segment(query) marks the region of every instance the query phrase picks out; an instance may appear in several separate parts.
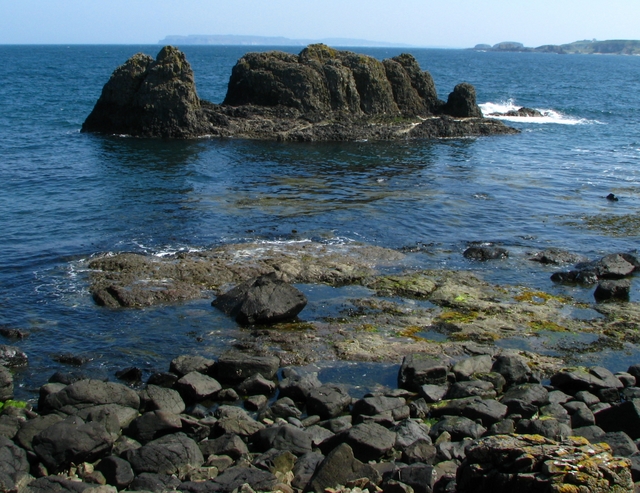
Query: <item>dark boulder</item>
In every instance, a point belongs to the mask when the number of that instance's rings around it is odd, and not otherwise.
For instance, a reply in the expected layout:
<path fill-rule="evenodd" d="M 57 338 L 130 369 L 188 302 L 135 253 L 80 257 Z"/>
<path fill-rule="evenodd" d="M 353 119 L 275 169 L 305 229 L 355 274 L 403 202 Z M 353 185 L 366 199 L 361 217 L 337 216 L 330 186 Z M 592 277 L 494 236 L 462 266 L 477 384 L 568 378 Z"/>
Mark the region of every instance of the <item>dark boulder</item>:
<path fill-rule="evenodd" d="M 508 257 L 508 251 L 502 247 L 488 246 L 472 246 L 463 251 L 463 256 L 468 259 L 484 261 L 488 260 L 501 259 Z"/>
<path fill-rule="evenodd" d="M 227 433 L 236 434 L 245 437 L 249 437 L 264 428 L 265 426 L 248 415 L 244 409 L 238 407 L 225 405 L 219 407 L 216 411 L 215 415 L 217 419 L 214 426 L 214 433 L 216 437 Z"/>
<path fill-rule="evenodd" d="M 192 372 L 195 371 L 208 375 L 214 375 L 216 368 L 216 363 L 214 360 L 200 356 L 194 355 L 182 355 L 173 359 L 170 364 L 170 372 L 180 377 Z"/>
<path fill-rule="evenodd" d="M 277 478 L 272 474 L 266 471 L 253 467 L 238 465 L 227 469 L 213 480 L 214 486 L 213 490 L 222 493 L 229 493 L 240 490 L 244 484 L 249 484 L 254 491 L 273 491 L 275 486 L 278 482 Z M 189 489 L 184 487 L 184 483 L 179 489 L 182 491 L 189 491 Z"/>
<path fill-rule="evenodd" d="M 339 385 L 327 384 L 312 389 L 307 396 L 307 411 L 309 415 L 317 414 L 323 419 L 328 419 L 336 417 L 342 413 L 351 403 L 351 397 L 345 388 Z"/>
<path fill-rule="evenodd" d="M 415 493 L 433 493 L 437 477 L 437 473 L 435 467 L 431 465 L 416 463 L 404 467 L 400 467 L 394 474 L 394 478 L 398 481 L 407 485 L 412 488 Z"/>
<path fill-rule="evenodd" d="M 270 380 L 274 378 L 279 367 L 280 361 L 278 357 L 274 356 L 258 356 L 237 352 L 229 352 L 224 354 L 219 358 L 217 366 L 218 370 L 217 375 L 217 379 L 222 382 L 235 384 L 255 375 L 260 374 L 265 378 Z"/>
<path fill-rule="evenodd" d="M 96 465 L 95 469 L 103 474 L 108 484 L 114 486 L 120 491 L 130 485 L 134 479 L 134 474 L 130 464 L 125 460 L 115 456 L 110 456 L 103 459 Z"/>
<path fill-rule="evenodd" d="M 305 431 L 289 424 L 261 429 L 252 438 L 254 444 L 260 452 L 273 448 L 283 451 L 289 451 L 297 455 L 302 455 L 312 451 L 312 436 Z"/>
<path fill-rule="evenodd" d="M 176 414 L 180 414 L 184 412 L 186 407 L 184 402 L 180 395 L 176 390 L 155 385 L 148 385 L 145 389 L 140 392 L 141 406 L 141 411 L 151 411 L 160 410 Z"/>
<path fill-rule="evenodd" d="M 322 385 L 315 372 L 302 372 L 293 368 L 288 367 L 283 369 L 282 374 L 283 378 L 278 384 L 279 395 L 283 397 L 289 397 L 298 402 L 304 402 L 307 396 L 312 389 Z"/>
<path fill-rule="evenodd" d="M 504 354 L 496 357 L 492 367 L 492 371 L 501 374 L 509 385 L 518 384 L 526 382 L 531 371 L 525 360 L 521 356 L 514 354 Z"/>
<path fill-rule="evenodd" d="M 96 422 L 90 422 L 86 423 L 78 417 L 70 417 L 47 428 L 33 438 L 33 448 L 35 452 L 50 472 L 58 472 L 69 467 L 71 463 L 78 464 L 82 462 L 92 462 L 109 454 L 113 445 L 113 439 L 104 426 Z"/>
<path fill-rule="evenodd" d="M 376 423 L 363 423 L 352 427 L 346 434 L 346 443 L 350 445 L 356 458 L 364 462 L 374 460 L 378 460 L 390 451 L 394 447 L 396 440 L 396 434 L 382 426 Z"/>
<path fill-rule="evenodd" d="M 498 116 L 521 117 L 540 117 L 544 116 L 540 111 L 535 109 L 525 107 L 521 107 L 516 110 L 510 110 L 506 112 L 502 113 L 492 113 L 488 116 Z"/>
<path fill-rule="evenodd" d="M 476 92 L 474 86 L 468 83 L 459 83 L 449 95 L 447 102 L 442 109 L 444 113 L 457 118 L 466 118 L 470 117 L 479 118 L 483 116 L 481 111 L 476 102 Z"/>
<path fill-rule="evenodd" d="M 571 263 L 585 262 L 587 259 L 580 255 L 556 248 L 550 248 L 537 253 L 529 259 L 544 264 L 550 264 L 557 265 Z"/>
<path fill-rule="evenodd" d="M 44 402 L 46 409 L 64 412 L 71 415 L 80 409 L 94 405 L 109 404 L 117 404 L 126 407 L 130 407 L 137 410 L 140 404 L 140 399 L 137 393 L 133 390 L 121 384 L 110 382 L 105 382 L 98 380 L 80 380 L 47 397 Z"/>
<path fill-rule="evenodd" d="M 380 480 L 380 475 L 377 470 L 368 464 L 365 464 L 355 458 L 353 451 L 349 445 L 344 443 L 339 445 L 331 451 L 317 467 L 308 487 L 309 491 L 321 492 L 328 488 L 333 488 L 339 485 L 344 485 L 349 481 L 363 478 L 367 478 L 377 484 Z"/>
<path fill-rule="evenodd" d="M 596 424 L 606 432 L 622 431 L 626 433 L 633 439 L 640 439 L 640 399 L 636 399 L 613 405 L 596 413 L 595 412 Z"/>
<path fill-rule="evenodd" d="M 186 402 L 198 402 L 209 398 L 213 398 L 222 388 L 219 382 L 213 378 L 196 371 L 192 371 L 181 378 L 175 383 L 175 388 Z"/>
<path fill-rule="evenodd" d="M 449 433 L 452 441 L 459 441 L 466 437 L 477 439 L 486 432 L 486 428 L 476 422 L 464 417 L 458 416 L 446 416 L 433 426 L 430 431 L 430 435 L 433 440 L 436 440 L 441 434 L 445 432 Z"/>
<path fill-rule="evenodd" d="M 132 422 L 127 430 L 127 435 L 142 443 L 146 443 L 171 433 L 174 433 L 182 429 L 182 423 L 179 416 L 170 412 L 164 411 L 151 411 L 143 414 Z"/>
<path fill-rule="evenodd" d="M 248 455 L 249 451 L 245 442 L 238 435 L 229 433 L 216 438 L 202 441 L 199 444 L 200 449 L 204 457 L 208 457 L 211 455 L 226 455 L 235 460 Z"/>
<path fill-rule="evenodd" d="M 239 323 L 244 325 L 253 324 L 269 324 L 293 321 L 307 304 L 307 300 L 303 293 L 289 284 L 277 278 L 276 273 L 270 273 L 247 281 L 219 296 L 211 304 L 233 318 Z"/>
<path fill-rule="evenodd" d="M 0 491 L 7 492 L 19 491 L 29 481 L 29 470 L 30 468 L 26 452 L 7 438 L 0 436 Z"/>
<path fill-rule="evenodd" d="M 628 301 L 631 287 L 631 281 L 627 279 L 620 280 L 609 280 L 601 281 L 596 287 L 594 294 L 595 301 L 601 302 L 610 300 L 623 301 Z"/>
<path fill-rule="evenodd" d="M 404 357 L 398 376 L 398 387 L 412 391 L 419 392 L 421 386 L 428 384 L 433 384 L 438 385 L 446 382 L 449 369 L 449 360 L 426 354 L 418 353 Z"/>
<path fill-rule="evenodd" d="M 204 459 L 200 450 L 196 442 L 180 432 L 162 437 L 150 442 L 138 449 L 126 451 L 123 458 L 129 462 L 136 473 L 140 473 L 147 472 L 161 474 L 173 474 L 178 472 L 186 466 L 199 467 L 204 463 Z"/>
<path fill-rule="evenodd" d="M 8 369 L 0 365 L 0 402 L 3 402 L 9 399 L 13 399 L 13 390 L 14 388 L 13 383 L 13 379 L 12 375 Z"/>

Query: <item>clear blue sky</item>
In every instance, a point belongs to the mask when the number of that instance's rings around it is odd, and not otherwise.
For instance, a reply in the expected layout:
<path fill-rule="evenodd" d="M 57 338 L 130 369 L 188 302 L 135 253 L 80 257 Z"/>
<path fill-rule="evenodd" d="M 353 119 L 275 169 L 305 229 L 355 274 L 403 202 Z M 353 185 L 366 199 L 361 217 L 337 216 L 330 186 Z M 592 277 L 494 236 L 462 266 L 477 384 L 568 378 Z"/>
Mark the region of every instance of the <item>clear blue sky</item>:
<path fill-rule="evenodd" d="M 61 44 L 94 43 L 137 44 L 156 43 L 167 35 L 210 34 L 228 34 L 274 36 L 311 39 L 343 37 L 426 46 L 469 47 L 479 43 L 493 44 L 502 41 L 519 41 L 528 46 L 564 43 L 582 39 L 640 39 L 640 0 L 378 0 L 73 0 L 0 0 L 0 44 Z"/>

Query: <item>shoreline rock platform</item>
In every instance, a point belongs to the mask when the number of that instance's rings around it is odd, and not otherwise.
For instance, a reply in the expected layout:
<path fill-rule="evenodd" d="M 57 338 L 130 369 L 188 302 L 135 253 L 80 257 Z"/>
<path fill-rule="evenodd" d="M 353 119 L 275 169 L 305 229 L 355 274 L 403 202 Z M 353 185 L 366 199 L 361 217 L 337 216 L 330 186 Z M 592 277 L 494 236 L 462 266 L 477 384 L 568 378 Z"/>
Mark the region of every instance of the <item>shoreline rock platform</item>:
<path fill-rule="evenodd" d="M 316 44 L 307 47 L 298 55 L 275 51 L 263 53 L 246 53 L 232 70 L 226 97 L 222 104 L 213 104 L 198 97 L 191 67 L 183 53 L 172 46 L 164 46 L 155 59 L 147 55 L 136 54 L 115 70 L 92 111 L 82 126 L 82 132 L 169 139 L 190 139 L 202 137 L 227 137 L 287 141 L 340 141 L 451 138 L 520 133 L 495 119 L 485 118 L 476 103 L 475 87 L 467 83 L 459 83 L 445 101 L 439 100 L 431 74 L 421 70 L 413 55 L 403 54 L 383 61 L 364 55 Z"/>
<path fill-rule="evenodd" d="M 607 348 L 622 349 L 624 344 L 639 344 L 640 304 L 627 299 L 637 259 L 629 253 L 611 254 L 591 262 L 578 255 L 555 249 L 535 253 L 518 260 L 535 269 L 567 269 L 552 273 L 549 285 L 569 283 L 584 291 L 594 289 L 592 303 L 553 291 L 548 292 L 521 285 L 497 285 L 484 281 L 479 274 L 466 270 L 424 270 L 403 267 L 411 253 L 363 244 L 328 245 L 312 242 L 271 244 L 259 242 L 225 245 L 209 250 L 158 257 L 133 253 L 107 254 L 88 260 L 90 290 L 96 303 L 110 309 L 131 309 L 219 296 L 230 288 L 267 274 L 288 284 L 311 285 L 320 284 L 338 287 L 357 286 L 363 289 L 349 298 L 349 305 L 331 317 L 309 319 L 304 310 L 295 318 L 273 325 L 249 324 L 253 329 L 233 334 L 244 348 L 257 354 L 277 354 L 285 364 L 303 366 L 320 360 L 396 361 L 410 352 L 429 352 L 458 351 L 457 343 L 471 343 L 493 347 L 496 341 L 548 334 L 553 341 L 546 346 L 566 358 Z M 471 262 L 500 262 L 509 256 L 505 248 L 492 246 L 472 246 L 461 254 Z"/>

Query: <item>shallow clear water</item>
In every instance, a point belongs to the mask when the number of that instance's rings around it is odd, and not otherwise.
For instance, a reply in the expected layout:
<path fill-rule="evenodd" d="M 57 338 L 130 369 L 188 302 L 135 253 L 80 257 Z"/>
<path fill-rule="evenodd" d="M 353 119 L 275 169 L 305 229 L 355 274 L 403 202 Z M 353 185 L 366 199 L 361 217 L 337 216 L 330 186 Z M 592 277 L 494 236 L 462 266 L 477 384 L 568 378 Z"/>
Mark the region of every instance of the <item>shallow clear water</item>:
<path fill-rule="evenodd" d="M 25 393 L 41 385 L 58 366 L 50 356 L 64 351 L 88 354 L 94 358 L 85 370 L 112 377 L 114 370 L 134 364 L 148 371 L 164 370 L 175 355 L 191 351 L 214 356 L 233 341 L 238 327 L 210 308 L 208 299 L 178 306 L 116 312 L 96 307 L 88 294 L 83 260 L 102 251 L 139 251 L 154 254 L 254 240 L 315 240 L 331 242 L 360 241 L 395 248 L 420 244 L 427 246 L 407 262 L 420 267 L 472 268 L 491 281 L 525 284 L 549 291 L 564 291 L 549 281 L 551 270 L 525 260 L 531 252 L 553 246 L 592 256 L 637 248 L 639 231 L 631 220 L 610 227 L 601 220 L 612 216 L 636 215 L 640 207 L 640 124 L 639 57 L 569 56 L 517 53 L 482 53 L 460 50 L 411 50 L 423 68 L 430 71 L 443 100 L 458 81 L 473 82 L 483 107 L 529 106 L 545 112 L 545 119 L 508 121 L 523 132 L 515 136 L 434 141 L 381 143 L 372 142 L 307 144 L 217 140 L 166 142 L 79 134 L 79 129 L 112 71 L 138 50 L 155 55 L 159 46 L 0 46 L 4 70 L 0 93 L 0 225 L 0 324 L 30 330 L 32 337 L 17 344 L 29 354 L 31 365 L 22 372 Z M 246 47 L 187 47 L 183 48 L 194 69 L 200 97 L 216 102 L 223 100 L 230 70 Z M 494 241 L 510 249 L 511 258 L 503 263 L 470 264 L 460 255 L 469 241 Z M 627 357 L 601 355 L 611 369 L 626 369 Z M 399 50 L 363 49 L 382 59 L 399 54 Z M 609 192 L 621 197 L 618 203 L 603 199 Z M 590 291 L 573 292 L 575 296 L 591 300 Z M 324 291 L 311 304 L 318 312 Z M 640 299 L 636 285 L 631 298 Z"/>

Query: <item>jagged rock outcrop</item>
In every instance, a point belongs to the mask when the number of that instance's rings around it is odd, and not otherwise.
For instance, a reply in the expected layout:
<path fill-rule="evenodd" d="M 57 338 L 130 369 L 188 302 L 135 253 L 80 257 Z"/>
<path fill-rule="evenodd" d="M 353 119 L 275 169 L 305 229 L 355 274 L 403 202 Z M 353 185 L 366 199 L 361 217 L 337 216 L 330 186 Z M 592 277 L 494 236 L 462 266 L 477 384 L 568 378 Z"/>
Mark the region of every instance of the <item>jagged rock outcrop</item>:
<path fill-rule="evenodd" d="M 198 98 L 192 70 L 183 53 L 171 46 L 164 47 L 155 60 L 144 54 L 135 55 L 113 73 L 94 108 L 82 127 L 82 131 L 131 135 L 140 137 L 189 138 L 212 136 L 301 141 L 369 139 L 384 140 L 415 138 L 435 138 L 514 133 L 518 132 L 497 121 L 483 118 L 475 98 L 475 89 L 468 83 L 459 84 L 446 103 L 438 99 L 434 82 L 430 74 L 421 70 L 413 55 L 404 54 L 382 61 L 369 56 L 334 49 L 321 44 L 307 46 L 298 56 L 277 51 L 245 54 L 233 68 L 224 102 L 218 106 Z"/>
<path fill-rule="evenodd" d="M 211 126 L 202 111 L 200 100 L 196 92 L 193 72 L 183 53 L 174 47 L 166 46 L 160 51 L 155 60 L 149 56 L 140 53 L 133 56 L 123 65 L 116 69 L 104 87 L 101 95 L 94 108 L 82 126 L 82 131 L 135 135 L 141 137 L 187 138 L 208 133 Z"/>

